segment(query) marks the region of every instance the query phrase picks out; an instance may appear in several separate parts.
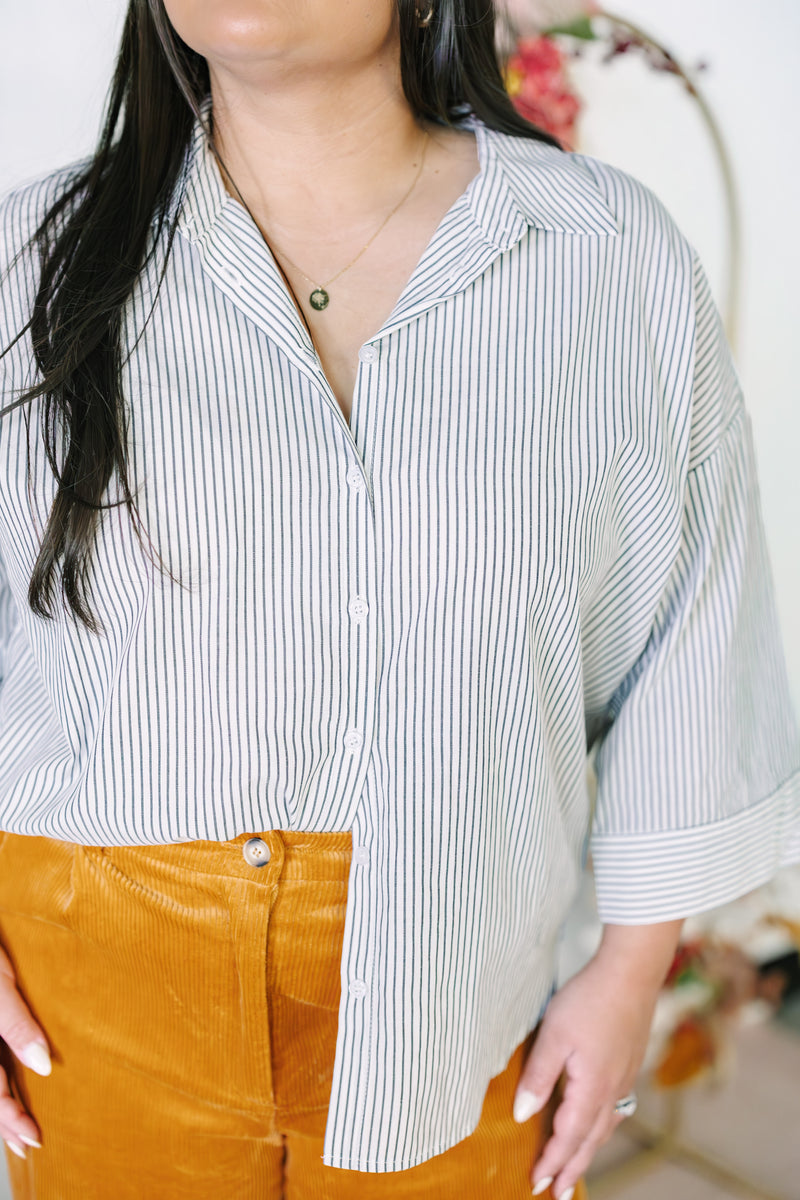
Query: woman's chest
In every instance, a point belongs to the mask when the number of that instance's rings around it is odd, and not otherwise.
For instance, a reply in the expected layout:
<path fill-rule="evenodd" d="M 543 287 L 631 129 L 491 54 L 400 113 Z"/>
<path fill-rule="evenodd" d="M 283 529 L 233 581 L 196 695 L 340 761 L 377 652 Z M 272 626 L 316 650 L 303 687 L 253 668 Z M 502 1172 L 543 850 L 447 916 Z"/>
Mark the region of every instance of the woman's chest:
<path fill-rule="evenodd" d="M 200 579 L 232 572 L 268 571 L 276 580 L 308 567 L 308 546 L 324 547 L 330 562 L 313 566 L 336 574 L 345 559 L 376 538 L 386 561 L 424 575 L 433 557 L 448 577 L 480 549 L 483 572 L 517 560 L 543 581 L 600 560 L 592 550 L 599 530 L 611 545 L 614 525 L 659 487 L 668 455 L 660 382 L 643 360 L 635 375 L 625 354 L 611 345 L 590 288 L 559 295 L 531 286 L 532 271 L 517 273 L 511 297 L 507 261 L 451 294 L 422 296 L 395 323 L 349 323 L 334 312 L 319 355 L 291 329 L 264 318 L 254 298 L 224 291 L 208 276 L 192 276 L 191 286 L 165 288 L 144 331 L 137 330 L 123 368 L 132 479 L 147 534 L 168 566 Z M 31 428 L 33 485 L 10 437 L 1 439 L 19 469 L 4 471 L 7 529 L 32 505 L 38 529 L 53 496 L 46 465 L 37 451 L 35 419 Z M 105 522 L 110 559 L 119 553 L 115 522 Z"/>
<path fill-rule="evenodd" d="M 474 294 L 460 293 L 428 308 L 403 324 L 365 342 L 360 329 L 339 345 L 347 360 L 338 373 L 315 355 L 303 355 L 232 310 L 214 329 L 186 313 L 180 342 L 154 332 L 141 340 L 127 367 L 126 391 L 130 399 L 132 459 L 147 524 L 168 559 L 193 569 L 218 569 L 223 560 L 248 570 L 256 558 L 278 572 L 292 571 L 323 526 L 331 555 L 356 553 L 359 539 L 379 537 L 385 555 L 398 555 L 409 569 L 421 571 L 433 548 L 445 547 L 456 567 L 483 546 L 483 562 L 522 556 L 535 569 L 574 562 L 589 530 L 612 501 L 646 427 L 641 389 L 632 396 L 623 379 L 598 368 L 579 324 L 557 329 L 555 314 L 523 323 L 476 304 Z M 330 384 L 344 379 L 353 409 L 347 414 Z"/>

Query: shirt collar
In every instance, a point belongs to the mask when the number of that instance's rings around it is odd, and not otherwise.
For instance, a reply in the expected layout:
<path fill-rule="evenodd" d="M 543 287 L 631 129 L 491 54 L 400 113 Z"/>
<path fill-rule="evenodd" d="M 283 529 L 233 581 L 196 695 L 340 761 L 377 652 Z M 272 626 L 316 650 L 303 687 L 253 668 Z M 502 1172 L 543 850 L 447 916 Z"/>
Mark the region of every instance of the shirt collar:
<path fill-rule="evenodd" d="M 566 234 L 603 236 L 619 234 L 619 227 L 582 155 L 560 150 L 545 142 L 498 133 L 473 116 L 466 119 L 464 125 L 476 134 L 481 171 L 469 187 L 468 200 L 473 216 L 488 243 L 504 250 L 515 244 L 529 227 Z M 179 227 L 192 241 L 201 239 L 213 226 L 230 199 L 203 127 L 211 113 L 211 97 L 206 97 L 200 109 L 204 121 L 196 120 L 182 171 L 167 217 L 181 216 Z"/>
<path fill-rule="evenodd" d="M 181 172 L 175 186 L 167 213 L 168 220 L 179 217 L 179 229 L 192 241 L 199 241 L 211 229 L 228 201 L 229 197 L 206 133 L 206 128 L 211 115 L 211 96 L 207 95 L 201 104 L 200 109 L 202 119 L 195 120 Z"/>
<path fill-rule="evenodd" d="M 534 139 L 527 139 L 490 130 L 481 122 L 474 118 L 465 123 L 476 133 L 481 169 L 471 199 L 473 210 L 489 241 L 505 249 L 517 240 L 518 223 L 553 232 L 581 235 L 616 235 L 620 230 L 614 217 L 582 156 Z"/>

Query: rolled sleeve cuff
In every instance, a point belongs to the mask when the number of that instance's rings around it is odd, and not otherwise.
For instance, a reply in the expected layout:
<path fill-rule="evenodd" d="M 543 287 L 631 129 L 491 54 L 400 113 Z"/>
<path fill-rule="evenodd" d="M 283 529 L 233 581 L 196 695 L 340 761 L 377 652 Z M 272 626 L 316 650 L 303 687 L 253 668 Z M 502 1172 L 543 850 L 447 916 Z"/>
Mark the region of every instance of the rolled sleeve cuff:
<path fill-rule="evenodd" d="M 603 923 L 634 925 L 678 919 L 715 908 L 766 883 L 782 868 L 800 860 L 800 773 L 795 773 L 767 798 L 722 821 L 686 829 L 621 835 L 597 835 L 590 842 L 599 916 Z"/>

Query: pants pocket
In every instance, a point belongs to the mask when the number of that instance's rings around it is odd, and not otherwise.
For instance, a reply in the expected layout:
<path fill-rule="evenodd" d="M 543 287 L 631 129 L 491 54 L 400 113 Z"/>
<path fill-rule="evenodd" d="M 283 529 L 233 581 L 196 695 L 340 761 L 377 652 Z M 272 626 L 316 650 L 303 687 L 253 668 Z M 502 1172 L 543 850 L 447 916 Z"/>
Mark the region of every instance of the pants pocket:
<path fill-rule="evenodd" d="M 0 837 L 0 914 L 7 914 L 69 928 L 71 926 L 75 893 L 75 853 L 77 848 L 74 843 L 41 837 L 4 832 Z"/>

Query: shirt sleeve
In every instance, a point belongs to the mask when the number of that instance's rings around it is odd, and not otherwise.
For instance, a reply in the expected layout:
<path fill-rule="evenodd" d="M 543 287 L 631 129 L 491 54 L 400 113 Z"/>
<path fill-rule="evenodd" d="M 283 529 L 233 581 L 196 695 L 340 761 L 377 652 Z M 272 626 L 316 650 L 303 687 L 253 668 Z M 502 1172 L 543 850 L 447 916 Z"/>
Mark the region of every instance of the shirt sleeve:
<path fill-rule="evenodd" d="M 751 424 L 722 325 L 702 267 L 694 258 L 695 321 L 690 444 L 678 549 L 644 649 L 612 695 L 595 760 L 597 790 L 590 843 L 600 919 L 608 923 L 642 924 L 679 918 L 715 907 L 766 882 L 783 866 L 800 860 L 800 743 L 789 688 L 761 510 Z"/>

